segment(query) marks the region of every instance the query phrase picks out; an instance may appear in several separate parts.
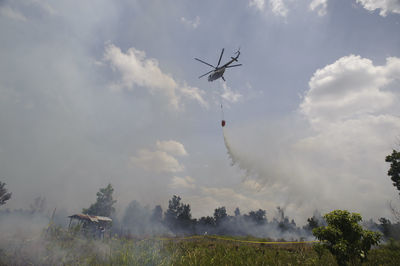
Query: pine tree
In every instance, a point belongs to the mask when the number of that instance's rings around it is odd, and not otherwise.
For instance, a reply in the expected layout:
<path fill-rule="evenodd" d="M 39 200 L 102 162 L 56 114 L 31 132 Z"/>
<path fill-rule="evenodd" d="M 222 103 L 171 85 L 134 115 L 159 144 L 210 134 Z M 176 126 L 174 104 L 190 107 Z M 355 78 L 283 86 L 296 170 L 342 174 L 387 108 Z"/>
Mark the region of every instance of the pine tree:
<path fill-rule="evenodd" d="M 116 200 L 114 200 L 112 195 L 114 190 L 111 184 L 108 184 L 108 186 L 99 190 L 96 195 L 97 195 L 97 199 L 95 203 L 90 205 L 90 207 L 81 211 L 85 214 L 100 216 L 104 216 L 109 217 L 115 212 L 115 208 L 113 206 L 116 202 Z"/>

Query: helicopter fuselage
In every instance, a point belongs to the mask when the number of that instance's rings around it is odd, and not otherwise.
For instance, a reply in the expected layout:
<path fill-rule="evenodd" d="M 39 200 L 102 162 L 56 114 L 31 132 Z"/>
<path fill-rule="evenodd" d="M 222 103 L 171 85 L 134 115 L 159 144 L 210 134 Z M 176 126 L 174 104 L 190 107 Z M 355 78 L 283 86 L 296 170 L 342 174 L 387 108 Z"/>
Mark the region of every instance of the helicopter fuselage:
<path fill-rule="evenodd" d="M 215 80 L 223 76 L 224 73 L 226 68 L 225 67 L 221 67 L 223 68 L 220 68 L 211 73 L 208 77 L 208 81 L 210 82 Z"/>

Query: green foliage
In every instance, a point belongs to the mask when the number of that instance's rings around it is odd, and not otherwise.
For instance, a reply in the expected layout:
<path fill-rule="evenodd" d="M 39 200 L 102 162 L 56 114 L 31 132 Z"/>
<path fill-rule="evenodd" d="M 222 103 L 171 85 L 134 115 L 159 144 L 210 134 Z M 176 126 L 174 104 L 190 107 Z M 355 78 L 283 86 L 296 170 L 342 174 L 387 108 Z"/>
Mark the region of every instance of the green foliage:
<path fill-rule="evenodd" d="M 359 223 L 362 219 L 361 215 L 356 213 L 350 213 L 345 210 L 335 210 L 325 215 L 323 215 L 328 225 L 313 229 L 313 233 L 319 240 L 324 241 L 323 244 L 335 257 L 339 265 L 346 265 L 349 261 L 354 263 L 359 260 L 363 261 L 367 255 L 372 246 L 379 243 L 381 235 L 378 233 L 363 229 Z"/>
<path fill-rule="evenodd" d="M 388 171 L 388 175 L 390 176 L 394 186 L 400 191 L 400 152 L 393 150 L 391 155 L 386 156 L 386 157 L 385 161 L 391 163 L 390 168 Z"/>
<path fill-rule="evenodd" d="M 320 243 L 317 243 L 313 245 L 313 248 L 316 253 L 317 253 L 319 261 L 320 260 L 321 260 L 324 254 L 327 250 L 324 245 Z"/>
<path fill-rule="evenodd" d="M 215 221 L 213 217 L 207 216 L 206 217 L 202 217 L 198 220 L 198 224 L 200 225 L 207 226 L 211 227 L 211 228 L 215 226 Z"/>
<path fill-rule="evenodd" d="M 318 221 L 319 220 L 317 220 L 313 217 L 311 217 L 307 219 L 308 224 L 308 228 L 312 229 L 311 230 L 318 227 L 319 226 Z"/>
<path fill-rule="evenodd" d="M 174 195 L 172 199 L 170 200 L 169 201 L 169 205 L 167 210 L 165 213 L 165 221 L 167 225 L 171 230 L 175 231 L 179 229 L 188 230 L 189 230 L 191 225 L 192 225 L 191 213 L 191 209 L 189 204 L 185 204 L 181 203 L 181 198 L 178 196 Z"/>
<path fill-rule="evenodd" d="M 311 217 L 307 219 L 307 224 L 302 228 L 308 231 L 312 231 L 312 229 L 322 226 L 326 225 L 324 219 L 318 210 L 315 210 L 312 217 Z"/>
<path fill-rule="evenodd" d="M 227 215 L 226 208 L 224 207 L 219 207 L 214 210 L 214 218 L 216 225 L 218 225 L 222 223 L 226 218 L 227 220 Z"/>
<path fill-rule="evenodd" d="M 400 240 L 400 223 L 392 223 L 389 219 L 382 217 L 378 219 L 379 223 L 378 225 L 377 223 L 378 228 L 383 234 L 383 236 L 385 240 L 390 240 L 388 239 L 393 238 L 395 240 Z"/>
<path fill-rule="evenodd" d="M 400 257 L 400 242 L 390 239 L 388 243 L 384 245 L 383 245 L 379 248 L 372 250 L 371 253 L 368 258 L 368 262 L 364 264 L 373 266 L 378 265 L 399 265 Z"/>
<path fill-rule="evenodd" d="M 380 229 L 382 232 L 384 237 L 387 238 L 389 237 L 390 233 L 391 222 L 390 220 L 383 217 L 381 217 L 380 219 L 379 217 L 380 226 L 379 224 Z"/>
<path fill-rule="evenodd" d="M 0 206 L 5 204 L 7 200 L 8 201 L 11 197 L 12 193 L 9 193 L 5 187 L 6 183 L 4 183 L 0 181 Z"/>
<path fill-rule="evenodd" d="M 246 215 L 249 219 L 256 223 L 256 224 L 261 225 L 265 224 L 267 221 L 266 215 L 266 211 L 261 209 L 257 210 L 259 211 L 250 211 L 248 215 Z"/>
<path fill-rule="evenodd" d="M 396 241 L 392 238 L 391 237 L 386 245 L 386 247 L 390 250 L 396 251 L 400 252 L 400 242 L 398 241 Z"/>
<path fill-rule="evenodd" d="M 97 199 L 95 203 L 90 205 L 90 207 L 86 209 L 81 210 L 85 214 L 93 215 L 110 217 L 115 211 L 115 209 L 113 206 L 116 202 L 116 200 L 114 200 L 112 195 L 114 190 L 111 184 L 108 184 L 108 186 L 99 190 L 96 195 L 97 195 Z"/>

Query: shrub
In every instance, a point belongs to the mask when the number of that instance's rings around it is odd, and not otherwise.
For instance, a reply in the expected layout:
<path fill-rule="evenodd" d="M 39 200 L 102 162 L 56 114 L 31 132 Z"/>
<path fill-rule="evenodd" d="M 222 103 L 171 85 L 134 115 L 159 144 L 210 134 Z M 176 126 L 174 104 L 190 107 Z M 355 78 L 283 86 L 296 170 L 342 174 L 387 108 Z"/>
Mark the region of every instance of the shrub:
<path fill-rule="evenodd" d="M 359 223 L 362 219 L 361 215 L 356 213 L 350 213 L 345 210 L 335 210 L 325 215 L 323 215 L 328 225 L 313 229 L 313 233 L 319 240 L 324 241 L 323 244 L 334 256 L 339 265 L 345 265 L 349 262 L 355 263 L 360 260 L 362 261 L 366 259 L 367 254 L 371 247 L 379 243 L 381 237 L 380 233 L 364 230 Z"/>

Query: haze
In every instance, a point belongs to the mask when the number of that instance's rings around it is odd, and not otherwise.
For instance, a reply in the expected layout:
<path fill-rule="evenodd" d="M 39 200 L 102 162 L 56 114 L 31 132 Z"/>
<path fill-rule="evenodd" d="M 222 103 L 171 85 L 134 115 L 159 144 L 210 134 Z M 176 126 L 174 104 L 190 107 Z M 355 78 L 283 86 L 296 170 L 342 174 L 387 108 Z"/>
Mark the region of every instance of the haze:
<path fill-rule="evenodd" d="M 400 4 L 398 0 L 385 1 L 363 0 L 316 0 L 168 1 L 146 0 L 94 1 L 0 0 L 0 177 L 13 195 L 6 208 L 26 208 L 35 197 L 46 196 L 49 208 L 62 208 L 71 212 L 79 212 L 93 202 L 98 189 L 110 183 L 114 186 L 117 210 L 122 211 L 132 199 L 151 206 L 167 203 L 174 193 L 191 205 L 194 218 L 211 214 L 216 207 L 226 206 L 230 215 L 237 206 L 244 212 L 260 208 L 266 209 L 268 218 L 273 216 L 276 205 L 283 207 L 287 215 L 301 223 L 317 209 L 323 213 L 337 208 L 360 212 L 366 219 L 389 216 L 388 201 L 398 201 L 398 196 L 387 175 L 388 165 L 383 158 L 399 145 L 400 127 L 400 33 Z M 224 63 L 239 47 L 241 51 L 240 62 L 243 66 L 230 69 L 225 73 L 226 83 L 219 80 L 212 83 L 198 77 L 211 69 L 194 60 L 194 56 L 216 65 L 221 49 L 225 48 Z M 230 154 L 225 145 L 221 125 L 221 102 L 224 108 L 225 134 Z"/>

